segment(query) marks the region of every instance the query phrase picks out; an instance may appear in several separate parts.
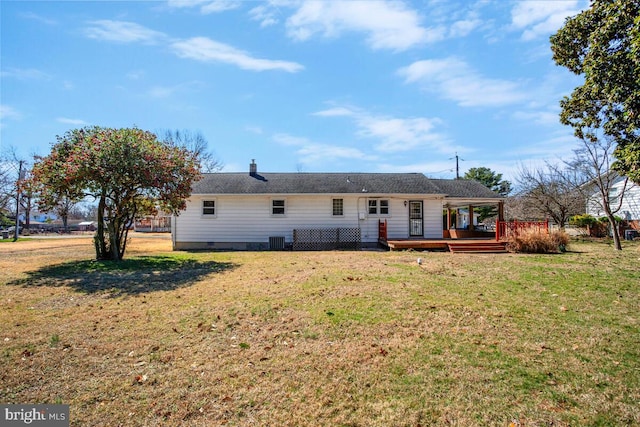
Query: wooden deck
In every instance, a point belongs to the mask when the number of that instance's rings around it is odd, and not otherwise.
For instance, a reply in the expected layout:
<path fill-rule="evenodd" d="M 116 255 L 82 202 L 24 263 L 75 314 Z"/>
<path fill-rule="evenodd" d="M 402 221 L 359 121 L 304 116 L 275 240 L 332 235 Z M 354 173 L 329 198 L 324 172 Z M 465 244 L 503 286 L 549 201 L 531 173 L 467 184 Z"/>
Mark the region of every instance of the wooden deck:
<path fill-rule="evenodd" d="M 420 250 L 449 251 L 455 253 L 507 253 L 504 242 L 498 242 L 494 239 L 481 239 L 475 238 L 473 239 L 402 239 L 388 240 L 380 239 L 380 244 L 387 247 L 391 250 Z"/>

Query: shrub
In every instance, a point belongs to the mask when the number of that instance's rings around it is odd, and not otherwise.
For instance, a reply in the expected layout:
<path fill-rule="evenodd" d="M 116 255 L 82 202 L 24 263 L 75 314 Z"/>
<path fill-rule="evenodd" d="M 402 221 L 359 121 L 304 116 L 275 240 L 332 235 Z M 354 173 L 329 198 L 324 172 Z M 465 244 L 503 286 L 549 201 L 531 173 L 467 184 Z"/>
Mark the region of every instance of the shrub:
<path fill-rule="evenodd" d="M 564 252 L 569 241 L 567 234 L 563 231 L 552 231 L 548 233 L 536 230 L 532 230 L 519 233 L 515 236 L 510 237 L 506 246 L 510 252 L 523 253 L 555 253 Z"/>
<path fill-rule="evenodd" d="M 572 216 L 569 220 L 569 224 L 574 226 L 583 228 L 587 228 L 597 223 L 599 219 L 597 219 L 591 215 L 587 214 L 583 214 L 581 215 L 576 215 Z"/>

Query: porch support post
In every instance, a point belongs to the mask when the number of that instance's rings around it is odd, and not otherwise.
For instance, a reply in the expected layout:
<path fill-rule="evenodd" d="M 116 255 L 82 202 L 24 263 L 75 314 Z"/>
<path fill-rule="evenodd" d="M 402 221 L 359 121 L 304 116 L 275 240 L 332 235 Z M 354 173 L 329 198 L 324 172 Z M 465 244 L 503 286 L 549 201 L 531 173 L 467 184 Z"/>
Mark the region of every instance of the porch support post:
<path fill-rule="evenodd" d="M 474 230 L 474 209 L 473 205 L 469 205 L 468 207 L 469 215 L 469 225 L 468 229 L 471 231 Z"/>
<path fill-rule="evenodd" d="M 453 227 L 451 227 L 452 223 L 451 224 L 452 219 L 451 210 L 448 206 L 446 209 L 447 213 L 447 230 L 449 230 Z"/>
<path fill-rule="evenodd" d="M 504 221 L 504 202 L 502 201 L 501 200 L 498 204 L 498 221 Z"/>

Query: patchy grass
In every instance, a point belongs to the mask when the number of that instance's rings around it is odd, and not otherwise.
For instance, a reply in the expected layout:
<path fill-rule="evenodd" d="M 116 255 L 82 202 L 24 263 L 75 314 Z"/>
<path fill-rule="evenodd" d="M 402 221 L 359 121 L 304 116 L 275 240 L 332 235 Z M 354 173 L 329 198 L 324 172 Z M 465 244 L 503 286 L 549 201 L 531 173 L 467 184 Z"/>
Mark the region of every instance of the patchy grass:
<path fill-rule="evenodd" d="M 602 243 L 572 242 L 569 253 L 550 255 L 420 253 L 421 266 L 413 252 L 239 252 L 235 253 L 171 252 L 169 240 L 133 238 L 125 263 L 95 263 L 90 239 L 26 241 L 0 245 L 0 402 L 70 403 L 72 426 L 157 425 L 410 426 L 430 425 L 499 426 L 640 425 L 640 245 L 626 241 L 623 253 L 616 253 Z"/>

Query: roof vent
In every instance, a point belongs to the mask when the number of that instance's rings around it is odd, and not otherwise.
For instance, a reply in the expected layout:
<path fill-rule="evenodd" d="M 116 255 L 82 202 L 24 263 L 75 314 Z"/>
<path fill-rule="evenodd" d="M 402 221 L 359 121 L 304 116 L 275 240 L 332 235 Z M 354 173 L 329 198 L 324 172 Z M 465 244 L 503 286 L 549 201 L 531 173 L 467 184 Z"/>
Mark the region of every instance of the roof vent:
<path fill-rule="evenodd" d="M 255 163 L 255 159 L 252 159 L 252 161 L 250 165 L 250 176 L 256 176 L 257 174 L 257 164 Z"/>

